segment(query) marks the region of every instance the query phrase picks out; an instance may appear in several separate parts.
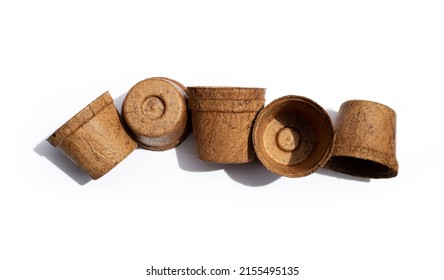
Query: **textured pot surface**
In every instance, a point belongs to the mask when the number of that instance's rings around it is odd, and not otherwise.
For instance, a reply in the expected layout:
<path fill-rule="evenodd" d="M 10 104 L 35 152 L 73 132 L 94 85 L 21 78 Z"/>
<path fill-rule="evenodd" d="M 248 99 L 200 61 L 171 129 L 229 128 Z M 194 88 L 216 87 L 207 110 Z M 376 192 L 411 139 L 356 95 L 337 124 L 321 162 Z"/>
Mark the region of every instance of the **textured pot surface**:
<path fill-rule="evenodd" d="M 323 108 L 313 101 L 305 97 L 289 95 L 275 100 L 265 107 L 259 115 L 256 121 L 253 132 L 253 141 L 255 150 L 258 157 L 265 167 L 271 171 L 278 174 L 289 177 L 301 177 L 306 176 L 314 172 L 325 164 L 329 158 L 333 149 L 334 137 L 333 127 L 329 116 Z"/>
<path fill-rule="evenodd" d="M 122 112 L 124 118 L 138 143 L 144 148 L 152 150 L 165 150 L 173 148 L 179 144 L 189 133 L 189 125 L 186 100 L 186 88 L 181 84 L 173 80 L 166 78 L 149 78 L 138 83 L 131 88 L 123 103 Z"/>
<path fill-rule="evenodd" d="M 98 179 L 109 171 L 126 157 L 137 147 L 137 143 L 129 136 L 123 127 L 112 98 L 108 92 L 106 92 L 92 102 L 73 117 L 57 130 L 47 139 L 53 146 L 57 147 L 94 179 Z"/>
<path fill-rule="evenodd" d="M 374 178 L 389 178 L 397 176 L 398 172 L 398 163 L 396 157 L 396 115 L 395 111 L 385 105 L 371 101 L 357 100 L 351 100 L 343 103 L 340 108 L 335 126 L 336 136 L 336 141 L 332 157 L 328 164 L 330 168 L 339 172 L 345 173 L 356 176 Z"/>

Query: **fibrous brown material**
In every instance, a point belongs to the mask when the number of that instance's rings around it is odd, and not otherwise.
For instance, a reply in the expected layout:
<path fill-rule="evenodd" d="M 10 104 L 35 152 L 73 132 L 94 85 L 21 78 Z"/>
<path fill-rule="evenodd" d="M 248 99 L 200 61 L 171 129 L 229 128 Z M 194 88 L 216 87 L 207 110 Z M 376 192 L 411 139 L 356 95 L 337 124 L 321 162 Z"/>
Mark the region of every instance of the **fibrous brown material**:
<path fill-rule="evenodd" d="M 358 100 L 350 100 L 342 104 L 338 113 L 337 120 L 335 125 L 336 137 L 336 141 L 333 153 L 328 165 L 332 169 L 344 173 L 356 176 L 374 178 L 389 178 L 397 176 L 398 172 L 398 164 L 396 158 L 396 113 L 390 108 L 382 104 L 370 101 Z"/>
<path fill-rule="evenodd" d="M 79 112 L 56 131 L 47 139 L 53 146 L 57 147 L 94 179 L 98 179 L 109 171 L 131 153 L 138 145 L 128 135 L 124 129 L 112 98 L 107 91 Z"/>
<path fill-rule="evenodd" d="M 158 151 L 170 149 L 176 147 L 189 133 L 186 98 L 187 90 L 183 85 L 173 80 L 166 78 L 149 78 L 138 83 L 131 88 L 123 103 L 122 112 L 124 118 L 138 143 L 144 148 Z"/>
<path fill-rule="evenodd" d="M 330 117 L 324 109 L 313 101 L 305 97 L 289 95 L 275 100 L 265 107 L 258 116 L 254 126 L 253 135 L 253 141 L 255 150 L 258 157 L 265 167 L 271 171 L 278 174 L 289 177 L 301 177 L 306 176 L 314 172 L 324 165 L 328 160 L 333 149 L 334 137 L 334 132 Z"/>
<path fill-rule="evenodd" d="M 254 120 L 259 111 L 263 108 L 265 100 L 265 89 L 261 88 L 217 87 L 188 87 L 189 98 L 188 102 L 192 115 L 192 123 L 197 145 L 199 159 L 207 161 L 221 163 L 245 163 L 254 160 L 254 149 L 252 144 L 251 135 Z"/>

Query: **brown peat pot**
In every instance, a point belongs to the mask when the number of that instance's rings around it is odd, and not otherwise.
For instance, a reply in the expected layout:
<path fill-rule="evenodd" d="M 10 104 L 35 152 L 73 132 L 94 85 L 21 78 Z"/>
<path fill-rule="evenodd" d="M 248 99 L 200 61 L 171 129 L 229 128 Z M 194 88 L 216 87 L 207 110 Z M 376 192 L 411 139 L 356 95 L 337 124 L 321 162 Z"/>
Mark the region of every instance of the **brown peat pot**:
<path fill-rule="evenodd" d="M 135 149 L 137 145 L 127 133 L 122 125 L 118 112 L 114 104 L 113 99 L 107 91 L 92 102 L 68 121 L 56 131 L 47 139 L 53 146 L 57 147 L 65 154 L 76 164 L 89 174 L 94 179 L 98 179 L 109 171 L 119 163 Z"/>
<path fill-rule="evenodd" d="M 395 111 L 385 105 L 371 101 L 357 100 L 351 100 L 343 103 L 340 108 L 335 126 L 336 136 L 336 141 L 333 153 L 328 165 L 332 169 L 336 171 L 356 176 L 372 178 L 389 178 L 397 176 L 398 172 L 398 163 L 396 157 L 396 115 Z"/>
<path fill-rule="evenodd" d="M 254 150 L 251 138 L 253 123 L 259 111 L 263 108 L 265 100 L 265 89 L 261 88 L 219 87 L 189 87 L 189 107 L 191 111 L 193 131 L 196 139 L 198 151 L 198 155 L 201 160 L 219 163 L 229 163 L 231 164 L 251 162 L 254 158 Z"/>
<path fill-rule="evenodd" d="M 161 151 L 173 148 L 180 144 L 190 132 L 190 127 L 188 118 L 186 98 L 187 94 L 187 89 L 181 84 L 171 79 L 165 78 L 150 78 L 139 82 L 130 89 L 123 103 L 122 112 L 124 119 L 139 145 L 145 149 Z"/>
<path fill-rule="evenodd" d="M 253 135 L 254 148 L 259 159 L 263 163 L 266 168 L 275 173 L 289 177 L 301 177 L 306 176 L 314 172 L 323 166 L 329 159 L 333 149 L 334 137 L 334 132 L 330 117 L 322 107 L 313 101 L 305 97 L 290 95 L 276 99 L 263 109 L 258 116 L 254 126 Z"/>

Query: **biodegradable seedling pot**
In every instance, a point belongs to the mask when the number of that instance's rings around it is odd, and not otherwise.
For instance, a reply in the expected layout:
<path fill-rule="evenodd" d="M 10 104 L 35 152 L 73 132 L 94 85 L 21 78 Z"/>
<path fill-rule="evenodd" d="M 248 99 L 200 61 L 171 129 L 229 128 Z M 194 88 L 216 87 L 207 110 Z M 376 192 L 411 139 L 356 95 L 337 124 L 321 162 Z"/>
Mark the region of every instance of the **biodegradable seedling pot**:
<path fill-rule="evenodd" d="M 92 102 L 68 121 L 56 131 L 47 139 L 53 146 L 57 147 L 94 179 L 98 179 L 109 171 L 119 163 L 126 157 L 137 147 L 137 143 L 132 140 L 128 135 L 123 127 L 112 98 L 108 92 L 106 92 Z"/>
<path fill-rule="evenodd" d="M 332 169 L 336 171 L 356 176 L 372 178 L 389 178 L 397 176 L 398 172 L 398 163 L 396 159 L 396 115 L 395 111 L 385 105 L 371 101 L 357 100 L 351 100 L 343 103 L 340 108 L 335 126 L 336 136 L 336 141 L 333 153 L 328 165 Z"/>
<path fill-rule="evenodd" d="M 236 87 L 220 87 L 214 86 L 212 87 L 189 87 L 188 95 L 190 99 L 196 99 L 203 100 L 201 99 L 216 100 L 264 100 L 265 94 L 265 88 L 258 88 Z"/>
<path fill-rule="evenodd" d="M 259 111 L 263 108 L 264 104 L 265 89 L 259 88 L 219 87 L 189 87 L 189 106 L 192 116 L 192 123 L 197 145 L 199 158 L 205 161 L 230 164 L 251 162 L 254 158 L 254 150 L 251 139 L 251 133 L 254 120 Z"/>
<path fill-rule="evenodd" d="M 329 158 L 333 149 L 334 137 L 334 132 L 330 117 L 324 109 L 313 101 L 305 97 L 289 95 L 275 100 L 265 107 L 258 116 L 254 126 L 253 135 L 254 148 L 259 159 L 264 165 L 269 170 L 280 175 L 290 177 L 301 177 L 306 176 L 314 172 L 323 166 Z"/>
<path fill-rule="evenodd" d="M 170 149 L 176 147 L 190 132 L 190 127 L 187 114 L 186 93 L 186 88 L 181 84 L 173 80 L 166 78 L 149 78 L 138 83 L 131 88 L 123 103 L 122 112 L 124 118 L 129 127 L 140 146 L 147 149 L 160 151 Z"/>

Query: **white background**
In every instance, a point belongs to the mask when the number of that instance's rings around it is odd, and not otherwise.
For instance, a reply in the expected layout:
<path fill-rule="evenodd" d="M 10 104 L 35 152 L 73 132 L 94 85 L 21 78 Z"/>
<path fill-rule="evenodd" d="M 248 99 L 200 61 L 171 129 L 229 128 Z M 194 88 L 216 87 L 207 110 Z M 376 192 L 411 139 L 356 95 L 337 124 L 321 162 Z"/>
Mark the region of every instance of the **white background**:
<path fill-rule="evenodd" d="M 246 277 L 256 279 L 444 279 L 444 228 L 444 187 L 442 182 L 444 134 L 441 96 L 444 90 L 444 3 L 440 1 L 250 1 L 102 1 L 1 1 L 0 6 L 0 63 L 2 183 L 0 189 L 0 279 L 152 279 L 144 271 L 151 266 L 226 268 L 237 269 L 241 266 L 300 266 L 300 275 L 296 277 Z M 398 114 L 397 155 L 400 166 L 399 177 L 386 180 L 365 180 L 325 170 L 301 179 L 280 177 L 269 172 L 257 162 L 248 165 L 228 166 L 201 162 L 196 158 L 194 138 L 190 137 L 179 148 L 163 152 L 154 152 L 138 149 L 100 180 L 91 181 L 57 150 L 43 140 L 96 97 L 108 89 L 119 107 L 127 91 L 138 81 L 152 76 L 166 76 L 187 85 L 267 87 L 266 103 L 286 94 L 297 94 L 311 98 L 330 111 L 337 111 L 341 103 L 349 99 L 366 99 L 381 102 L 393 108 Z M 226 279 L 246 278 L 232 275 Z"/>

